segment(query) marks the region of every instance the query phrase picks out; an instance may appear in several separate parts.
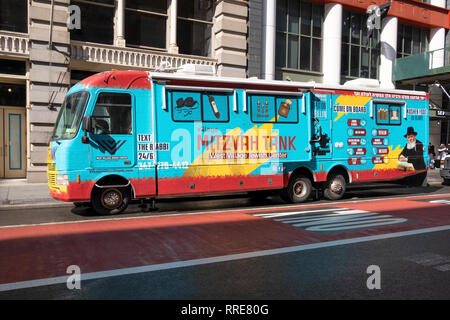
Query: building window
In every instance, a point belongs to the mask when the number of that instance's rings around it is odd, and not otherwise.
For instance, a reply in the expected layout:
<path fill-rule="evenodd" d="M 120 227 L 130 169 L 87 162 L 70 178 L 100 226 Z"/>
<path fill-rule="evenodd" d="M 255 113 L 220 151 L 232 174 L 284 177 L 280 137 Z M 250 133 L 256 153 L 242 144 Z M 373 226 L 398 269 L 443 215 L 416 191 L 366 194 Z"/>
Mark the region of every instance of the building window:
<path fill-rule="evenodd" d="M 27 0 L 0 0 L 0 30 L 4 30 L 23 33 L 28 33 L 28 27 Z"/>
<path fill-rule="evenodd" d="M 186 54 L 210 57 L 211 55 L 211 48 L 213 8 L 212 0 L 178 0 L 177 15 L 177 42 L 179 49 L 179 53 Z"/>
<path fill-rule="evenodd" d="M 26 75 L 26 62 L 24 61 L 14 60 L 0 59 L 0 74 L 9 74 L 22 75 Z"/>
<path fill-rule="evenodd" d="M 276 67 L 321 72 L 321 50 L 322 34 L 323 14 L 324 10 L 322 5 L 305 2 L 301 2 L 297 0 L 283 0 L 278 2 L 277 9 Z"/>
<path fill-rule="evenodd" d="M 167 0 L 154 0 L 150 1 L 146 0 L 126 0 L 125 25 L 125 36 L 127 45 L 136 46 L 141 46 L 159 48 L 166 48 L 166 35 L 167 13 Z"/>
<path fill-rule="evenodd" d="M 341 62 L 341 71 L 344 76 L 351 77 L 369 78 L 374 79 L 378 78 L 378 70 L 380 55 L 380 34 L 379 30 L 374 30 L 372 38 L 369 41 L 369 45 L 366 49 L 367 32 L 365 15 L 347 11 L 344 10 L 343 15 L 342 43 Z"/>
<path fill-rule="evenodd" d="M 114 0 L 101 0 L 77 1 L 72 0 L 70 4 L 79 6 L 81 10 L 81 29 L 74 29 L 69 32 L 72 40 L 109 44 L 113 44 L 114 34 L 114 13 L 115 9 L 114 4 Z"/>
<path fill-rule="evenodd" d="M 97 73 L 95 72 L 79 70 L 71 70 L 71 78 L 70 82 L 71 86 L 75 85 L 75 84 L 84 79 Z"/>
<path fill-rule="evenodd" d="M 397 58 L 402 58 L 414 54 L 416 54 L 427 51 L 428 45 L 428 30 L 410 25 L 406 24 L 399 23 L 398 27 L 397 48 Z"/>
<path fill-rule="evenodd" d="M 0 83 L 0 106 L 26 106 L 26 85 L 8 84 Z"/>

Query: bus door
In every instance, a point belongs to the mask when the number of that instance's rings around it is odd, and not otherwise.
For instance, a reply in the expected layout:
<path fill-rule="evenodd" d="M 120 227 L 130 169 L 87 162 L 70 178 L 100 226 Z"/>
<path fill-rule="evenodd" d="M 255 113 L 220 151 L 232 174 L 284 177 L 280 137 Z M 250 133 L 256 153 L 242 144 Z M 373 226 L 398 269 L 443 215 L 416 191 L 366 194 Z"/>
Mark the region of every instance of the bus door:
<path fill-rule="evenodd" d="M 106 92 L 102 91 L 97 95 L 95 104 L 92 113 L 92 123 L 93 131 L 90 135 L 90 160 L 91 168 L 96 169 L 115 169 L 115 171 L 125 170 L 136 165 L 136 144 L 134 130 L 135 123 L 134 116 L 135 112 L 133 107 L 134 103 L 134 98 L 130 93 L 118 92 Z"/>
<path fill-rule="evenodd" d="M 331 158 L 332 154 L 332 120 L 331 95 L 327 94 L 311 93 L 311 122 L 312 120 L 311 129 L 312 129 L 311 138 L 312 156 L 316 159 L 326 159 Z"/>

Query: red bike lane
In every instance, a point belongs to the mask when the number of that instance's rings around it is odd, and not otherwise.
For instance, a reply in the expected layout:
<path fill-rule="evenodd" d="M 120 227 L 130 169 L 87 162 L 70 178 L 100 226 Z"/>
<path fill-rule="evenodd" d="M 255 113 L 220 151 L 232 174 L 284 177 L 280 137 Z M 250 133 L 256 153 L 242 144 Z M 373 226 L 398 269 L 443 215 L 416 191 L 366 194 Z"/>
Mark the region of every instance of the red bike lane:
<path fill-rule="evenodd" d="M 450 226 L 450 194 L 443 195 L 348 202 L 340 202 L 311 205 L 307 204 L 273 208 L 250 208 L 239 210 L 228 210 L 177 215 L 117 219 L 10 227 L 0 227 L 0 292 L 16 287 L 6 285 L 17 283 L 57 277 L 68 277 L 67 268 L 71 265 L 79 266 L 83 274 L 148 266 L 154 266 L 166 264 L 242 254 L 349 239 L 419 230 L 442 226 Z M 301 221 L 303 214 L 309 213 L 329 215 L 334 212 L 344 212 L 353 213 L 355 209 L 367 213 L 376 213 L 381 217 L 392 216 L 402 223 L 366 226 L 335 232 L 316 232 L 281 221 L 276 216 L 295 214 Z M 308 220 L 308 224 L 318 219 L 314 216 Z"/>

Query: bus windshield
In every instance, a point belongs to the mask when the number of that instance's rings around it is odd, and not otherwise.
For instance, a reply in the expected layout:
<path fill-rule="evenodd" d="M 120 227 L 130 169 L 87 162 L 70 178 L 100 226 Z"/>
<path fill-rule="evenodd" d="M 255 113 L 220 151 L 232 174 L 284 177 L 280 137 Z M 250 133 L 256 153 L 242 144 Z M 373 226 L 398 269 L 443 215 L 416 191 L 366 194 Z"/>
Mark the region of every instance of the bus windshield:
<path fill-rule="evenodd" d="M 89 97 L 89 93 L 85 91 L 81 91 L 72 94 L 66 97 L 57 118 L 52 137 L 52 140 L 67 139 L 73 138 L 76 134 L 82 118 L 85 106 L 87 102 Z"/>

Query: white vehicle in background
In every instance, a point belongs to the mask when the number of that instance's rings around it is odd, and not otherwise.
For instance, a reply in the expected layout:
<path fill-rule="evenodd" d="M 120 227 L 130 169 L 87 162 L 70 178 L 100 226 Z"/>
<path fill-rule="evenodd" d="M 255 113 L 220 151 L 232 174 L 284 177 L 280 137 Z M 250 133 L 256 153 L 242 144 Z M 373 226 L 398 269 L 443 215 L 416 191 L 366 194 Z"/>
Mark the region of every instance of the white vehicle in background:
<path fill-rule="evenodd" d="M 450 155 L 446 155 L 444 158 L 444 159 L 439 160 L 440 162 L 440 175 L 443 179 L 443 183 L 446 184 L 450 184 Z"/>

